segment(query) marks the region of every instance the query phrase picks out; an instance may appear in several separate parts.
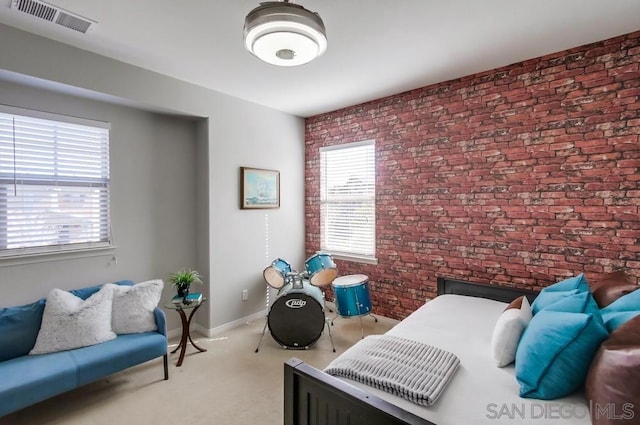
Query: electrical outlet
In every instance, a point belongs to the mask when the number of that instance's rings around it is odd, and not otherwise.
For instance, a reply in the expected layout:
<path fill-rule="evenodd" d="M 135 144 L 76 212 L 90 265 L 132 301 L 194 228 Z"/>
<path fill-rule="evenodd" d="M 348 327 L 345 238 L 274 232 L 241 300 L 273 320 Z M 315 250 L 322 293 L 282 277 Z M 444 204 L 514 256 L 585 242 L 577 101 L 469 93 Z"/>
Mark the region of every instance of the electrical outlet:
<path fill-rule="evenodd" d="M 242 301 L 247 301 L 248 299 L 248 290 L 242 290 Z"/>

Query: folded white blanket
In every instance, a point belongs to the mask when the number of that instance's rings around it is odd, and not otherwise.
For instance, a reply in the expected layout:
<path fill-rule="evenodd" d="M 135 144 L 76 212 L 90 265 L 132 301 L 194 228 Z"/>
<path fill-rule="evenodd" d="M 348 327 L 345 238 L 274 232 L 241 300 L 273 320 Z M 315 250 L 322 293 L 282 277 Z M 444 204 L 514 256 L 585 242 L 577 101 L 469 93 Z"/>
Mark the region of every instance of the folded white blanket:
<path fill-rule="evenodd" d="M 354 380 L 393 394 L 423 406 L 430 406 L 436 401 L 458 368 L 460 363 L 459 359 L 453 354 L 441 349 L 414 341 L 386 335 L 372 335 L 366 337 L 350 348 L 328 365 L 324 371 L 329 374 Z"/>

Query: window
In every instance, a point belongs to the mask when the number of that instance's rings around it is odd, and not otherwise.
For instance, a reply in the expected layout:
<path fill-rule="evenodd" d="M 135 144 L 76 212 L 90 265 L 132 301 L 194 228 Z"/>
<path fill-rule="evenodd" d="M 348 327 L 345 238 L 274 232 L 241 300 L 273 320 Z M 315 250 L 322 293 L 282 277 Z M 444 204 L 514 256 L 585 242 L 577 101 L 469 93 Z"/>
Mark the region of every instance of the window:
<path fill-rule="evenodd" d="M 0 106 L 0 258 L 35 254 L 109 247 L 111 243 L 109 209 L 109 131 L 108 124 Z"/>
<path fill-rule="evenodd" d="M 321 184 L 321 249 L 338 257 L 375 261 L 375 145 L 373 140 L 329 147 L 320 148 Z"/>

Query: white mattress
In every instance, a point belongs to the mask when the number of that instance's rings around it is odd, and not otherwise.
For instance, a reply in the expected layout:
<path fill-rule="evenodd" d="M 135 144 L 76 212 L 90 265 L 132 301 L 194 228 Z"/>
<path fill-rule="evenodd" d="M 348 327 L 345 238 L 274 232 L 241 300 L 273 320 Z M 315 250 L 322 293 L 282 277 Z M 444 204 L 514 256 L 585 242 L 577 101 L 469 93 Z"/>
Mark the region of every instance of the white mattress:
<path fill-rule="evenodd" d="M 490 342 L 495 322 L 507 304 L 487 299 L 456 295 L 442 295 L 427 303 L 389 331 L 388 334 L 418 341 L 444 349 L 457 355 L 461 362 L 460 367 L 443 393 L 433 406 L 423 407 L 376 389 L 348 380 L 352 384 L 438 425 L 511 424 L 556 425 L 583 425 L 591 423 L 586 400 L 582 392 L 561 399 L 550 401 L 520 398 L 513 365 L 503 368 L 497 368 L 491 355 Z"/>

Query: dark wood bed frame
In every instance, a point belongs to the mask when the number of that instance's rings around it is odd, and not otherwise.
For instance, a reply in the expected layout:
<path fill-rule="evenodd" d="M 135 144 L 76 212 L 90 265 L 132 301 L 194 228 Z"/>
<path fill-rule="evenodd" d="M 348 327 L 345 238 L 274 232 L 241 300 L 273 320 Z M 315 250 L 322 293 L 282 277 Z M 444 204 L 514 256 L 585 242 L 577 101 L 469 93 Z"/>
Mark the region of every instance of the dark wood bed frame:
<path fill-rule="evenodd" d="M 284 425 L 436 425 L 396 406 L 304 363 L 300 359 L 292 358 L 284 363 Z M 537 292 L 484 284 L 480 284 L 451 279 L 437 278 L 437 295 L 454 294 L 479 297 L 508 302 L 524 294 L 531 302 L 537 297 Z"/>

